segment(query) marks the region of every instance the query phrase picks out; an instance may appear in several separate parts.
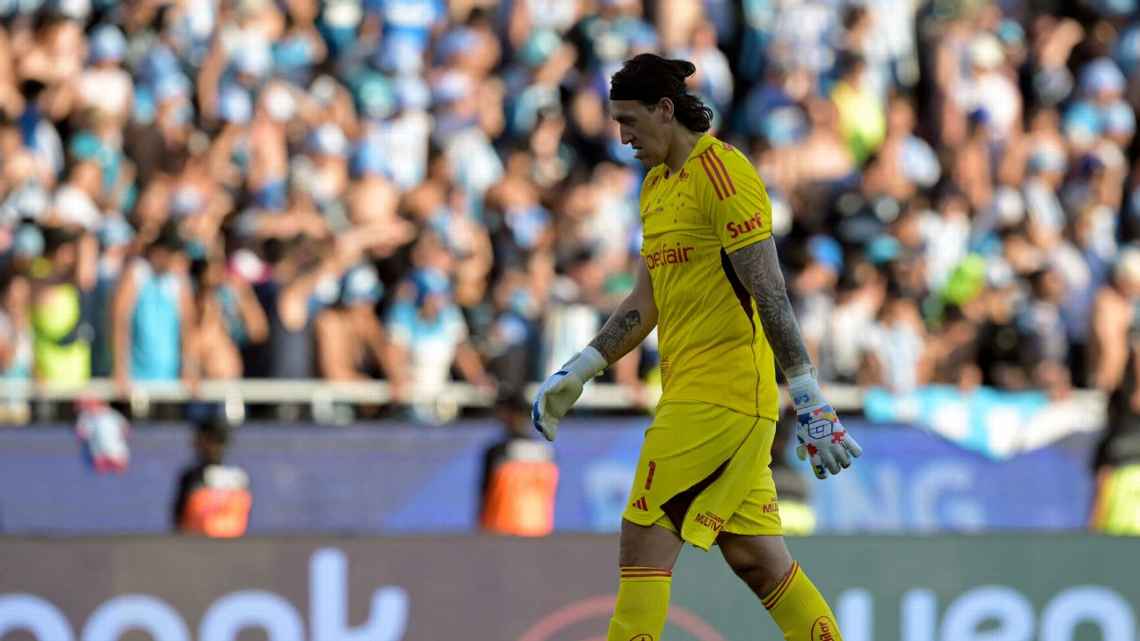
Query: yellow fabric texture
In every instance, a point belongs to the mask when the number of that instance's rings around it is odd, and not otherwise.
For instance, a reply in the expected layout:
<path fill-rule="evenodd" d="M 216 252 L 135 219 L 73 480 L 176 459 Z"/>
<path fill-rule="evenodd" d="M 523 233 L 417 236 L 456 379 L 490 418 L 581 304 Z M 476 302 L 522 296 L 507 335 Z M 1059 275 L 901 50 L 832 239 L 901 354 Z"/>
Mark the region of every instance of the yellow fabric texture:
<path fill-rule="evenodd" d="M 776 623 L 783 632 L 785 641 L 842 641 L 842 636 L 836 623 L 834 614 L 818 590 L 796 562 L 780 583 L 763 599 L 763 603 Z"/>
<path fill-rule="evenodd" d="M 722 530 L 740 534 L 780 534 L 782 530 L 775 487 L 770 468 L 770 452 L 776 424 L 768 419 L 741 414 L 710 403 L 674 402 L 661 407 L 646 433 L 629 498 L 623 518 L 642 526 L 657 524 L 676 532 L 677 528 L 666 514 L 666 504 L 679 495 L 699 488 L 681 522 L 681 538 L 707 551 Z"/>
<path fill-rule="evenodd" d="M 771 205 L 763 183 L 746 155 L 708 134 L 701 137 L 680 171 L 673 173 L 663 164 L 649 171 L 642 186 L 640 207 L 643 230 L 642 256 L 648 269 L 659 314 L 657 329 L 661 357 L 662 405 L 677 401 L 699 401 L 721 405 L 742 414 L 777 420 L 778 398 L 773 355 L 755 310 L 754 302 L 736 276 L 726 255 L 771 236 Z"/>
<path fill-rule="evenodd" d="M 660 641 L 666 622 L 669 604 L 671 583 L 671 575 L 669 571 L 652 568 L 626 566 L 621 568 L 621 577 L 615 611 L 608 630 L 607 641 Z"/>

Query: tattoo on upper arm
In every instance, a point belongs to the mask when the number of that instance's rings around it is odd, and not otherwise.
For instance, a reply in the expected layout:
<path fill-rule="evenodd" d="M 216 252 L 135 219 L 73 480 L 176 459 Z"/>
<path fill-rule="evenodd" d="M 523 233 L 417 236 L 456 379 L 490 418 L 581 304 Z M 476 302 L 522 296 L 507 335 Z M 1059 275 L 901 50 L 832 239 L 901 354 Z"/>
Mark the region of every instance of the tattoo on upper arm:
<path fill-rule="evenodd" d="M 795 314 L 787 294 L 774 242 L 769 240 L 756 243 L 731 254 L 730 259 L 739 278 L 755 299 L 760 319 L 767 339 L 773 350 L 776 360 L 786 377 L 803 368 L 811 366 L 811 361 L 803 341 Z"/>

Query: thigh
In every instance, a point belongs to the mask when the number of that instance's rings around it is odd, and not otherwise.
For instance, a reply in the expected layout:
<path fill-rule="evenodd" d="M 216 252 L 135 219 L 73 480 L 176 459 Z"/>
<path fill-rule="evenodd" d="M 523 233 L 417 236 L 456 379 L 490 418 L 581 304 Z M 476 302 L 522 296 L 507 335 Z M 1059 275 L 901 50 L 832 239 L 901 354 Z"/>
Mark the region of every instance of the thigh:
<path fill-rule="evenodd" d="M 633 566 L 672 569 L 683 545 L 683 541 L 677 533 L 658 525 L 638 525 L 623 518 L 620 539 L 619 565 L 624 567 Z"/>

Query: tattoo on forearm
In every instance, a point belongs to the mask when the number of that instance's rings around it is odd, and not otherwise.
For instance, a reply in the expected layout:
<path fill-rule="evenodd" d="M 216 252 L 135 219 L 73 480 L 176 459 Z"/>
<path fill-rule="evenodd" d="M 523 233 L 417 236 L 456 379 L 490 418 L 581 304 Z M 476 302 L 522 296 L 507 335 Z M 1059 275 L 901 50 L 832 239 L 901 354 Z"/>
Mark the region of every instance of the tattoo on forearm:
<path fill-rule="evenodd" d="M 623 329 L 628 332 L 640 325 L 641 321 L 640 313 L 636 310 L 630 310 L 621 318 L 620 323 Z"/>
<path fill-rule="evenodd" d="M 730 259 L 737 274 L 755 300 L 765 335 L 772 348 L 776 361 L 787 378 L 807 370 L 811 367 L 810 357 L 803 341 L 793 308 L 787 295 L 783 277 L 773 242 L 765 240 L 730 254 Z"/>
<path fill-rule="evenodd" d="M 646 332 L 643 327 L 640 311 L 633 309 L 624 311 L 619 309 L 607 321 L 598 335 L 590 344 L 596 349 L 611 363 L 615 362 L 635 347 L 644 339 Z"/>

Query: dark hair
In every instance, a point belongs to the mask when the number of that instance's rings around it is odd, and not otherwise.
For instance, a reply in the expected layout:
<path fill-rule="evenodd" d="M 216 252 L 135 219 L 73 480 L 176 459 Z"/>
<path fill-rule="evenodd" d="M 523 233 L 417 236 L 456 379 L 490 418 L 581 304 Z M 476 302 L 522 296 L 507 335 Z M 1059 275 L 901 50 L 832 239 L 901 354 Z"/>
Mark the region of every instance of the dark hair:
<path fill-rule="evenodd" d="M 151 243 L 149 248 L 158 249 L 164 249 L 168 251 L 180 251 L 183 247 L 183 241 L 178 224 L 175 220 L 168 220 L 164 222 L 157 235 Z"/>
<path fill-rule="evenodd" d="M 66 245 L 76 242 L 82 234 L 71 228 L 52 226 L 41 227 L 44 239 L 44 256 L 51 256 L 60 249 Z"/>
<path fill-rule="evenodd" d="M 713 113 L 698 97 L 687 93 L 685 79 L 695 73 L 696 67 L 689 61 L 677 59 L 668 59 L 649 53 L 643 53 L 625 62 L 622 68 L 611 79 L 610 100 L 636 100 L 652 108 L 661 98 L 668 98 L 674 103 L 674 115 L 679 122 L 691 131 L 703 132 L 710 130 Z"/>
<path fill-rule="evenodd" d="M 197 437 L 206 441 L 216 443 L 223 446 L 229 443 L 230 431 L 230 424 L 221 416 L 215 415 L 200 421 L 196 423 L 195 428 Z"/>

